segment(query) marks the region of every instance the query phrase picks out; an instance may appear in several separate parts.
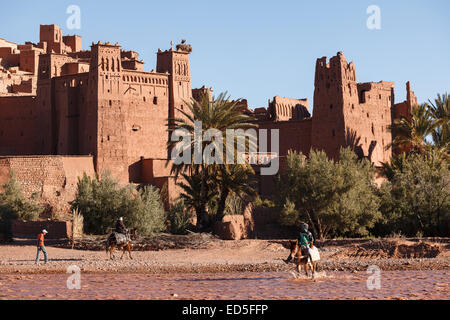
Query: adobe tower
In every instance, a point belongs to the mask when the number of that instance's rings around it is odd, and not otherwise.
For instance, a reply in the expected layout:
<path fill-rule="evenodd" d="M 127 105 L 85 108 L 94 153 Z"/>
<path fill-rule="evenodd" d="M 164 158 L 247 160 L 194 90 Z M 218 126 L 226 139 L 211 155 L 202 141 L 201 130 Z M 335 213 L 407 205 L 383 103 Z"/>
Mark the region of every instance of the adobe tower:
<path fill-rule="evenodd" d="M 316 65 L 314 101 L 314 115 L 312 119 L 312 125 L 311 144 L 314 149 L 323 150 L 332 158 L 337 159 L 341 146 L 350 146 L 360 157 L 366 157 L 377 166 L 390 160 L 391 150 L 386 150 L 386 146 L 390 143 L 392 137 L 389 128 L 392 122 L 392 111 L 394 103 L 394 83 L 382 81 L 381 82 L 357 83 L 354 62 L 348 63 L 342 53 L 338 52 L 337 56 L 331 58 L 328 65 L 325 57 L 318 59 Z"/>
<path fill-rule="evenodd" d="M 171 50 L 163 51 L 159 50 L 157 54 L 157 72 L 162 73 L 169 73 L 169 89 L 170 87 L 169 99 L 171 108 L 169 111 L 169 117 L 180 117 L 180 113 L 176 109 L 186 111 L 186 102 L 190 102 L 192 98 L 191 78 L 189 56 L 192 51 L 192 47 L 189 45 L 184 43 L 184 39 L 181 44 L 177 45 L 177 50 L 169 49 Z"/>

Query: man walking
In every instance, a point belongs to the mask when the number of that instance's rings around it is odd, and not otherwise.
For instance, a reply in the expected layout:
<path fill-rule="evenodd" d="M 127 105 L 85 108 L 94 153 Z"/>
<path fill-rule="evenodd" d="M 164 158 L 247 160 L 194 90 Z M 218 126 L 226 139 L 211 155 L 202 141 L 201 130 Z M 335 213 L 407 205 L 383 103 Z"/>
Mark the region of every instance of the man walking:
<path fill-rule="evenodd" d="M 48 257 L 44 244 L 44 238 L 46 234 L 48 234 L 47 230 L 44 229 L 38 236 L 37 250 L 37 254 L 35 264 L 38 264 L 40 260 L 40 252 L 41 250 L 44 254 L 45 263 L 49 262 L 48 261 Z"/>

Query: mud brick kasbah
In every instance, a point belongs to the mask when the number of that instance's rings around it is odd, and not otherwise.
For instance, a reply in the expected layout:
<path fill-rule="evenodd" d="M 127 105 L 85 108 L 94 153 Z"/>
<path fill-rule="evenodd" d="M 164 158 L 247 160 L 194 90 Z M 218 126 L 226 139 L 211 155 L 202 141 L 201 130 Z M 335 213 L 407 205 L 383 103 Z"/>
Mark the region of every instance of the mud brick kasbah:
<path fill-rule="evenodd" d="M 192 90 L 189 58 L 193 48 L 183 41 L 174 49 L 158 50 L 156 70 L 145 73 L 138 52 L 123 50 L 118 43 L 92 43 L 90 50 L 82 50 L 81 36 L 64 36 L 57 25 L 40 25 L 40 43 L 16 44 L 0 38 L 0 184 L 8 180 L 10 169 L 14 169 L 19 181 L 31 191 L 58 192 L 70 186 L 73 190 L 78 175 L 84 172 L 91 174 L 109 169 L 120 181 L 165 186 L 171 200 L 179 194 L 166 162 L 168 155 L 166 144 L 168 139 L 167 118 L 180 115 L 178 109 L 186 110 L 185 100 L 199 99 L 202 94 L 212 94 L 212 89 L 202 88 Z M 310 114 L 308 99 L 291 99 L 277 96 L 270 100 L 267 108 L 249 109 L 246 99 L 241 101 L 246 107 L 246 112 L 256 118 L 261 129 L 280 129 L 280 145 L 279 156 L 283 159 L 290 148 L 308 154 L 311 148 L 324 150 L 330 157 L 336 159 L 341 146 L 350 146 L 361 157 L 367 157 L 377 167 L 390 159 L 392 151 L 385 148 L 392 140 L 392 135 L 388 128 L 397 117 L 410 117 L 411 107 L 418 101 L 407 82 L 407 101 L 394 105 L 394 82 L 379 82 L 357 83 L 354 62 L 348 63 L 341 51 L 327 62 L 327 57 L 317 58 L 315 75 L 314 114 Z M 271 182 L 260 181 L 260 193 L 271 195 Z"/>

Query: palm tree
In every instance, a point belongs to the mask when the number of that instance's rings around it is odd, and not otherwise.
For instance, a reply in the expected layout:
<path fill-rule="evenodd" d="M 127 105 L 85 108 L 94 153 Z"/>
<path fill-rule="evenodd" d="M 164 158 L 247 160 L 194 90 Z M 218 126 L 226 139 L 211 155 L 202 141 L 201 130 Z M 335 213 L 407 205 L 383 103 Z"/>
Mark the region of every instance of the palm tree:
<path fill-rule="evenodd" d="M 254 178 L 254 171 L 250 166 L 244 165 L 221 165 L 217 172 L 216 181 L 220 195 L 216 217 L 216 221 L 220 222 L 223 219 L 228 196 L 233 193 L 242 199 L 246 196 L 254 196 L 256 193 L 252 186 L 255 181 Z"/>
<path fill-rule="evenodd" d="M 397 154 L 399 155 L 394 154 L 392 155 L 390 163 L 388 162 L 384 163 L 383 161 L 382 166 L 382 168 L 384 176 L 390 181 L 394 178 L 395 174 L 396 171 L 400 171 L 402 172 L 406 162 L 406 154 L 404 153 Z"/>
<path fill-rule="evenodd" d="M 435 122 L 435 128 L 432 134 L 434 144 L 442 153 L 449 154 L 450 152 L 450 104 L 449 95 L 446 93 L 441 96 L 439 93 L 438 96 L 434 101 L 434 103 L 429 99 L 428 106 L 432 117 Z"/>
<path fill-rule="evenodd" d="M 424 154 L 431 147 L 426 138 L 431 135 L 435 129 L 436 125 L 432 118 L 431 113 L 426 104 L 422 104 L 420 105 L 416 105 L 412 107 L 411 121 L 404 117 L 403 117 L 394 121 L 394 123 L 390 128 L 395 138 L 393 140 L 387 147 L 388 148 L 393 147 L 399 150 L 409 153 L 417 153 Z"/>
<path fill-rule="evenodd" d="M 208 218 L 206 212 L 202 211 L 203 200 L 207 202 L 215 195 L 212 188 L 207 188 L 206 198 L 203 197 L 201 193 L 201 186 L 202 180 L 200 175 L 189 175 L 181 173 L 183 180 L 178 182 L 177 185 L 184 191 L 180 194 L 180 198 L 184 201 L 184 203 L 187 209 L 191 209 L 195 210 L 197 217 L 197 225 L 201 228 L 208 224 Z"/>
<path fill-rule="evenodd" d="M 191 137 L 191 144 L 183 146 L 182 152 L 190 152 L 190 163 L 172 164 L 172 173 L 177 178 L 182 173 L 193 175 L 199 175 L 201 184 L 196 186 L 200 188 L 200 197 L 198 205 L 195 209 L 198 217 L 204 217 L 207 215 L 208 191 L 208 181 L 212 173 L 216 171 L 217 164 L 207 164 L 203 156 L 200 164 L 196 163 L 194 150 L 199 149 L 202 155 L 209 144 L 220 145 L 229 147 L 232 146 L 232 149 L 227 148 L 226 152 L 232 152 L 235 156 L 237 153 L 235 141 L 227 141 L 226 136 L 226 131 L 230 129 L 244 129 L 258 127 L 251 121 L 256 120 L 243 113 L 244 107 L 238 104 L 239 100 L 231 102 L 226 93 L 222 93 L 215 99 L 209 99 L 208 95 L 203 95 L 200 102 L 193 99 L 189 102 L 184 102 L 187 106 L 187 110 L 176 109 L 181 113 L 182 118 L 172 118 L 168 120 L 169 132 L 171 135 L 177 130 L 182 130 Z M 202 134 L 210 129 L 214 129 L 221 133 L 221 141 L 215 140 L 211 142 L 204 141 L 199 146 L 195 134 L 196 133 L 195 126 L 196 122 L 201 122 Z M 179 146 L 177 141 L 169 141 L 167 145 L 169 152 Z M 221 157 L 225 160 L 225 156 L 222 151 Z"/>

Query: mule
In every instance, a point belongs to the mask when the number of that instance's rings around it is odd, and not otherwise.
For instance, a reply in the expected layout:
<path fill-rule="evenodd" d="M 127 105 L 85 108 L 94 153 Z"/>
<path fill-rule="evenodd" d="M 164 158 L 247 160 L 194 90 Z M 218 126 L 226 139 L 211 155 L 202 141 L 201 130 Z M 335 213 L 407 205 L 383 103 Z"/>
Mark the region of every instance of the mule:
<path fill-rule="evenodd" d="M 290 241 L 290 255 L 287 260 L 283 260 L 288 263 L 295 258 L 296 268 L 297 266 L 297 272 L 300 274 L 302 266 L 305 271 L 307 277 L 309 277 L 309 270 L 312 274 L 313 279 L 317 271 L 317 267 L 318 261 L 312 261 L 308 253 L 308 249 L 299 245 L 298 241 Z"/>
<path fill-rule="evenodd" d="M 126 242 L 121 244 L 117 244 L 115 233 L 115 232 L 110 235 L 107 240 L 106 245 L 106 253 L 108 254 L 109 251 L 109 256 L 111 260 L 115 259 L 114 252 L 116 248 L 123 251 L 121 258 L 121 260 L 128 250 L 129 258 L 133 259 L 131 255 L 131 251 L 133 243 L 132 241 L 136 239 L 137 233 L 136 229 L 132 229 L 126 234 L 127 240 Z"/>

